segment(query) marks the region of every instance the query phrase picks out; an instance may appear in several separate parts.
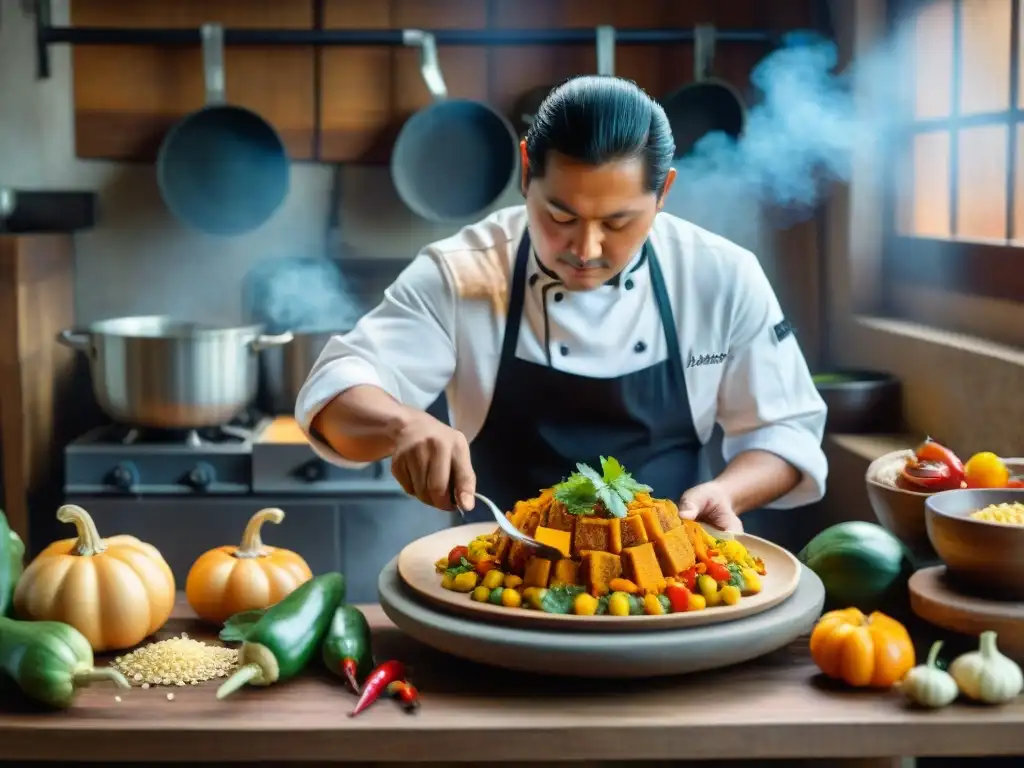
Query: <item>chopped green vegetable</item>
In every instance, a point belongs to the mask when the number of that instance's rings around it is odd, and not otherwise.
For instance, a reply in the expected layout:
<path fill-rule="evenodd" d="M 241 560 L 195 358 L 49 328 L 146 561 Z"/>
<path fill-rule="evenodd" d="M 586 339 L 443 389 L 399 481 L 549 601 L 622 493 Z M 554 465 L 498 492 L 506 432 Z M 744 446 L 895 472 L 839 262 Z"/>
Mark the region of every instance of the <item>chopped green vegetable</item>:
<path fill-rule="evenodd" d="M 597 606 L 596 615 L 603 615 L 607 614 L 608 606 L 610 595 L 606 594 L 599 597 Z"/>
<path fill-rule="evenodd" d="M 672 612 L 671 602 L 668 597 L 663 594 L 658 594 L 658 600 L 666 614 Z"/>
<path fill-rule="evenodd" d="M 541 599 L 541 608 L 545 613 L 560 614 L 568 614 L 572 612 L 575 597 L 585 591 L 584 587 L 577 585 L 557 585 L 548 589 Z"/>
<path fill-rule="evenodd" d="M 464 557 L 460 559 L 460 564 L 456 566 L 450 567 L 445 571 L 446 574 L 453 577 L 474 570 L 473 564 Z"/>
<path fill-rule="evenodd" d="M 577 471 L 554 488 L 555 497 L 566 509 L 570 514 L 587 516 L 595 514 L 598 503 L 613 517 L 621 518 L 627 515 L 627 504 L 632 501 L 637 493 L 651 491 L 650 487 L 636 481 L 614 457 L 600 457 L 601 473 L 586 464 L 577 464 Z"/>
<path fill-rule="evenodd" d="M 743 591 L 747 588 L 746 582 L 742 574 L 742 567 L 735 563 L 728 563 L 727 568 L 730 573 L 731 577 L 727 583 L 734 586 Z"/>
<path fill-rule="evenodd" d="M 490 593 L 488 597 L 489 602 L 495 605 L 502 605 L 502 595 L 504 591 L 504 587 L 500 586 L 493 589 Z"/>

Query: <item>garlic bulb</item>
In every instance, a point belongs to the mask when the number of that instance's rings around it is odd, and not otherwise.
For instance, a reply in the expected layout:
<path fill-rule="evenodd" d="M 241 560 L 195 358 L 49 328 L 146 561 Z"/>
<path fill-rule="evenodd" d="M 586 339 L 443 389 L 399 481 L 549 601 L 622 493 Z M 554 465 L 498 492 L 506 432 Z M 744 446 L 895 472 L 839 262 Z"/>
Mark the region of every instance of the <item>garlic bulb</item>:
<path fill-rule="evenodd" d="M 992 631 L 985 631 L 980 636 L 979 649 L 959 656 L 950 666 L 949 672 L 955 680 L 961 692 L 970 699 L 990 704 L 998 704 L 1007 702 L 1019 695 L 1024 688 L 1024 676 L 1020 667 L 1013 661 L 998 651 L 996 643 L 997 634 Z"/>
<path fill-rule="evenodd" d="M 939 708 L 947 706 L 957 698 L 959 691 L 957 683 L 950 674 L 936 666 L 936 661 L 943 642 L 939 641 L 932 645 L 925 664 L 916 666 L 910 670 L 899 684 L 899 688 L 912 703 L 929 708 Z"/>

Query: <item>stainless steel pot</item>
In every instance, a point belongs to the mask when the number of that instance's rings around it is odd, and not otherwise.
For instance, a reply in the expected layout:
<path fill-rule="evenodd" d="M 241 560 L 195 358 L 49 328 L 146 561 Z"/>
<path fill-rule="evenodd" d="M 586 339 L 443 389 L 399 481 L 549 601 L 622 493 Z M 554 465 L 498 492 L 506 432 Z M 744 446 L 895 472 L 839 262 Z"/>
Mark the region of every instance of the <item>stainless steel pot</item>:
<path fill-rule="evenodd" d="M 294 337 L 289 343 L 264 350 L 260 356 L 263 385 L 264 407 L 274 414 L 293 414 L 298 394 L 317 359 L 332 336 L 346 333 L 348 329 L 344 330 L 315 332 L 294 332 Z"/>
<path fill-rule="evenodd" d="M 264 335 L 262 326 L 216 327 L 176 320 L 165 316 L 138 316 L 99 321 L 82 331 L 64 330 L 58 336 L 59 342 L 88 354 L 94 394 L 105 413 L 116 421 L 136 426 L 172 429 L 185 429 L 226 424 L 256 398 L 258 379 L 256 352 L 292 341 L 292 334 Z"/>

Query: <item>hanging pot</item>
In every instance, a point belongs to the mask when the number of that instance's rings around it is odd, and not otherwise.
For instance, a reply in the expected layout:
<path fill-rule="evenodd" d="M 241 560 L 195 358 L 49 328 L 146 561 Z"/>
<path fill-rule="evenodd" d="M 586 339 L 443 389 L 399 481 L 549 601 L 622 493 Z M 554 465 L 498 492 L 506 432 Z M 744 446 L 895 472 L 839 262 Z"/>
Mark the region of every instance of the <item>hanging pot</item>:
<path fill-rule="evenodd" d="M 450 99 L 439 64 L 435 39 L 432 34 L 418 30 L 404 30 L 405 45 L 419 48 L 421 74 L 434 101 L 432 105 L 415 113 L 403 126 L 396 140 L 391 159 L 391 175 L 398 195 L 409 209 L 423 218 L 436 222 L 455 222 L 471 220 L 485 213 L 505 192 L 515 179 L 518 162 L 518 140 L 507 118 L 487 105 L 473 100 Z"/>
<path fill-rule="evenodd" d="M 273 126 L 253 111 L 225 103 L 225 78 L 223 62 L 223 28 L 216 24 L 206 24 L 201 28 L 206 106 L 180 120 L 164 138 L 157 158 L 157 179 L 164 202 L 178 219 L 203 232 L 219 235 L 235 235 L 258 228 L 279 208 L 289 189 L 289 160 L 282 140 Z"/>
<path fill-rule="evenodd" d="M 739 92 L 730 84 L 712 76 L 716 37 L 716 29 L 710 25 L 698 25 L 694 32 L 694 82 L 684 86 L 663 99 L 662 103 L 670 124 L 675 144 L 674 159 L 678 160 L 690 154 L 701 139 L 710 133 L 721 132 L 733 139 L 738 139 L 744 129 L 746 118 L 746 110 Z"/>

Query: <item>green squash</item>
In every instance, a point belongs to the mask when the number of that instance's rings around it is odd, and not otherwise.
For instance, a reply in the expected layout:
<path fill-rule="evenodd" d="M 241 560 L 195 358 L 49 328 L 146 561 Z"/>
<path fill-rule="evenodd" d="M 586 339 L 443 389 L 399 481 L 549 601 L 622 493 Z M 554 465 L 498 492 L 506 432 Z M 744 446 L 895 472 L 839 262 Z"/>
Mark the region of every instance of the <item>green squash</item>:
<path fill-rule="evenodd" d="M 865 612 L 889 607 L 894 597 L 900 598 L 912 567 L 906 548 L 895 536 L 877 524 L 860 521 L 850 521 L 835 525 L 818 534 L 798 555 L 798 559 L 819 576 L 824 585 L 828 602 L 835 607 L 856 607 Z"/>
<path fill-rule="evenodd" d="M 10 615 L 12 607 L 13 595 L 17 583 L 23 571 L 25 548 L 21 539 L 9 526 L 7 519 L 2 510 L 0 510 L 0 617 Z"/>

